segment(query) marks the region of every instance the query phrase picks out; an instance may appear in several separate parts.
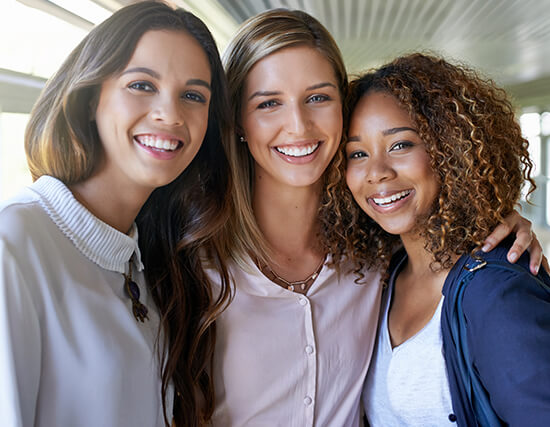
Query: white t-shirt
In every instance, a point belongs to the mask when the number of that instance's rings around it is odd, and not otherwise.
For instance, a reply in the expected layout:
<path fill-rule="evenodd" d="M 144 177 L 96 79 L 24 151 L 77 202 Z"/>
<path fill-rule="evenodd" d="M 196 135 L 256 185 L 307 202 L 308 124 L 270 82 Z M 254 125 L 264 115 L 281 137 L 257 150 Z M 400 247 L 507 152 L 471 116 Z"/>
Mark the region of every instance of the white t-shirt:
<path fill-rule="evenodd" d="M 371 427 L 405 426 L 436 427 L 457 425 L 449 417 L 453 412 L 449 386 L 442 345 L 441 322 L 442 297 L 432 318 L 419 332 L 398 346 L 392 349 L 388 326 L 388 316 L 395 279 L 395 271 L 390 280 L 388 291 L 384 292 L 378 334 L 371 364 L 368 373 L 363 396 L 364 407 Z"/>
<path fill-rule="evenodd" d="M 213 418 L 213 425 L 217 427 L 261 426 L 284 427 L 333 426 L 344 427 L 361 425 L 360 395 L 372 350 L 378 316 L 381 290 L 378 273 L 366 272 L 367 283 L 363 285 L 354 284 L 355 274 L 339 274 L 325 265 L 305 296 L 282 288 L 268 279 L 251 263 L 252 272 L 248 273 L 234 265 L 229 267 L 236 286 L 235 298 L 217 321 L 217 339 L 214 366 L 214 378 L 217 404 Z M 219 283 L 215 273 L 210 275 L 212 281 Z"/>
<path fill-rule="evenodd" d="M 7 427 L 56 426 L 87 427 L 110 426 L 162 426 L 164 422 L 161 400 L 160 368 L 155 346 L 160 318 L 145 285 L 135 225 L 129 237 L 97 219 L 79 203 L 65 185 L 52 177 L 44 176 L 14 199 L 0 206 L 0 424 Z M 132 314 L 131 301 L 125 293 L 123 272 L 127 272 L 129 259 L 135 253 L 134 281 L 139 285 L 142 301 L 149 310 L 149 320 L 139 324 Z M 171 420 L 173 393 L 170 389 L 167 412 Z"/>

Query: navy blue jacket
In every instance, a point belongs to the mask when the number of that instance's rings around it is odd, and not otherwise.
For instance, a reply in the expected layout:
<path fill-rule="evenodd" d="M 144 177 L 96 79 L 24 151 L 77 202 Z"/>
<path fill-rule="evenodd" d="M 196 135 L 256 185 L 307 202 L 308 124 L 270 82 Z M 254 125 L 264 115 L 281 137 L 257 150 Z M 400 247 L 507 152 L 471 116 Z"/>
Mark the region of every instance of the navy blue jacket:
<path fill-rule="evenodd" d="M 483 268 L 476 272 L 464 292 L 463 309 L 467 323 L 467 336 L 470 359 L 480 380 L 490 397 L 490 403 L 503 425 L 537 427 L 550 426 L 550 293 L 537 282 L 529 272 L 529 257 L 524 254 L 517 263 L 524 268 L 524 273 L 494 268 Z M 459 378 L 456 351 L 450 343 L 449 321 L 446 315 L 452 302 L 447 298 L 458 281 L 458 276 L 465 265 L 472 262 L 472 258 L 464 254 L 453 267 L 446 280 L 443 289 L 445 297 L 441 319 L 444 350 L 453 406 L 458 425 L 462 427 L 478 425 L 464 385 Z M 505 260 L 510 244 L 509 240 L 489 253 L 480 255 L 486 260 Z M 550 287 L 550 277 L 542 269 L 538 277 Z"/>

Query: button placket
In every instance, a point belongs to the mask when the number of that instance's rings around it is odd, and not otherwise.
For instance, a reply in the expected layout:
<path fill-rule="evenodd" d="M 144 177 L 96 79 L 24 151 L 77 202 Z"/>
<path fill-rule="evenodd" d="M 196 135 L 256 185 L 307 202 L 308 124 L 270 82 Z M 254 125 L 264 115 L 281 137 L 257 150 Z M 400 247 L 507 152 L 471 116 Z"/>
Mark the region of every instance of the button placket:
<path fill-rule="evenodd" d="M 313 315 L 311 301 L 305 296 L 300 296 L 298 300 L 299 305 L 305 310 L 304 317 L 304 321 L 306 340 L 304 344 L 304 349 L 306 360 L 307 372 L 305 373 L 306 383 L 306 392 L 303 399 L 305 414 L 306 426 L 313 427 L 314 422 L 316 390 L 317 372 L 317 360 L 315 348 L 316 339 L 315 341 L 313 322 Z"/>

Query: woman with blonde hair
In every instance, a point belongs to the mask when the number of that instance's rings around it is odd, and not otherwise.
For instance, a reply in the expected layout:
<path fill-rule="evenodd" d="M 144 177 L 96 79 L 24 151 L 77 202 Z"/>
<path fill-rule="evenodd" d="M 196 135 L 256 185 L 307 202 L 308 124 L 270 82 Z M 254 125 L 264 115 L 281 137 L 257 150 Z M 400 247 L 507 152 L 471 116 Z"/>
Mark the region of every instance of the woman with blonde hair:
<path fill-rule="evenodd" d="M 3 426 L 158 426 L 162 425 L 197 426 L 211 416 L 213 395 L 209 372 L 214 336 L 212 316 L 228 296 L 220 250 L 211 240 L 229 214 L 222 196 L 229 190 L 228 164 L 222 144 L 229 129 L 227 92 L 222 65 L 212 36 L 200 20 L 186 11 L 149 1 L 122 8 L 88 34 L 49 81 L 32 111 L 25 139 L 28 162 L 35 182 L 14 199 L 0 206 L 0 411 Z M 222 286 L 215 301 L 199 262 L 198 246 L 218 263 Z"/>
<path fill-rule="evenodd" d="M 488 254 L 479 251 L 487 235 L 518 203 L 524 181 L 534 189 L 527 143 L 514 116 L 514 110 L 503 91 L 465 66 L 455 65 L 441 58 L 423 54 L 413 54 L 402 57 L 352 82 L 350 107 L 354 108 L 351 119 L 346 148 L 347 162 L 347 183 L 357 205 L 349 197 L 343 197 L 339 209 L 351 213 L 344 231 L 353 250 L 349 255 L 358 263 L 389 269 L 388 286 L 384 293 L 376 347 L 365 385 L 364 406 L 371 426 L 404 425 L 439 426 L 455 422 L 460 426 L 546 426 L 550 417 L 550 278 L 544 269 L 536 276 L 530 273 L 528 256 L 523 255 L 515 266 L 506 259 L 511 243 L 509 238 Z M 399 244 L 404 249 L 393 253 Z"/>
<path fill-rule="evenodd" d="M 336 223 L 340 220 L 331 206 L 340 196 L 337 184 L 344 180 L 339 168 L 344 159 L 341 148 L 344 111 L 348 82 L 341 54 L 330 34 L 317 20 L 304 12 L 277 9 L 261 13 L 242 24 L 223 55 L 236 128 L 228 153 L 236 185 L 231 196 L 234 213 L 228 226 L 233 232 L 235 249 L 229 269 L 235 284 L 234 299 L 217 320 L 217 339 L 213 374 L 217 400 L 212 423 L 221 426 L 264 425 L 275 426 L 357 426 L 361 423 L 360 396 L 375 336 L 381 290 L 378 270 L 359 270 L 367 285 L 359 284 L 345 253 L 345 242 Z"/>

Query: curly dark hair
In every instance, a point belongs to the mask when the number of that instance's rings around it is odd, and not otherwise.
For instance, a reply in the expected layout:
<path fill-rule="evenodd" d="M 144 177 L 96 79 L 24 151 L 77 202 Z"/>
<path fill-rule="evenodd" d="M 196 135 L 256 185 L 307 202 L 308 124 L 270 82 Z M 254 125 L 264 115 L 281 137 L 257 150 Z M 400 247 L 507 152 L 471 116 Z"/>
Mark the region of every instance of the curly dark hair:
<path fill-rule="evenodd" d="M 536 187 L 530 176 L 533 166 L 528 153 L 528 141 L 522 137 L 520 127 L 514 116 L 514 110 L 504 91 L 496 86 L 492 80 L 483 78 L 475 71 L 463 65 L 456 65 L 432 54 L 416 53 L 400 57 L 375 71 L 366 73 L 351 82 L 348 106 L 351 112 L 364 95 L 374 92 L 382 92 L 393 96 L 409 114 L 426 146 L 432 167 L 440 183 L 440 192 L 421 232 L 426 242 L 425 247 L 433 256 L 432 268 L 451 268 L 453 256 L 476 250 L 495 226 L 514 209 L 525 181 L 530 183 L 529 195 Z M 332 239 L 330 248 L 336 261 L 347 257 L 355 263 L 354 271 L 362 278 L 361 271 L 365 266 L 387 268 L 391 255 L 400 241 L 398 236 L 388 234 L 361 210 L 343 181 L 339 184 L 342 196 L 331 206 L 337 219 L 335 227 L 340 230 L 343 239 Z"/>

